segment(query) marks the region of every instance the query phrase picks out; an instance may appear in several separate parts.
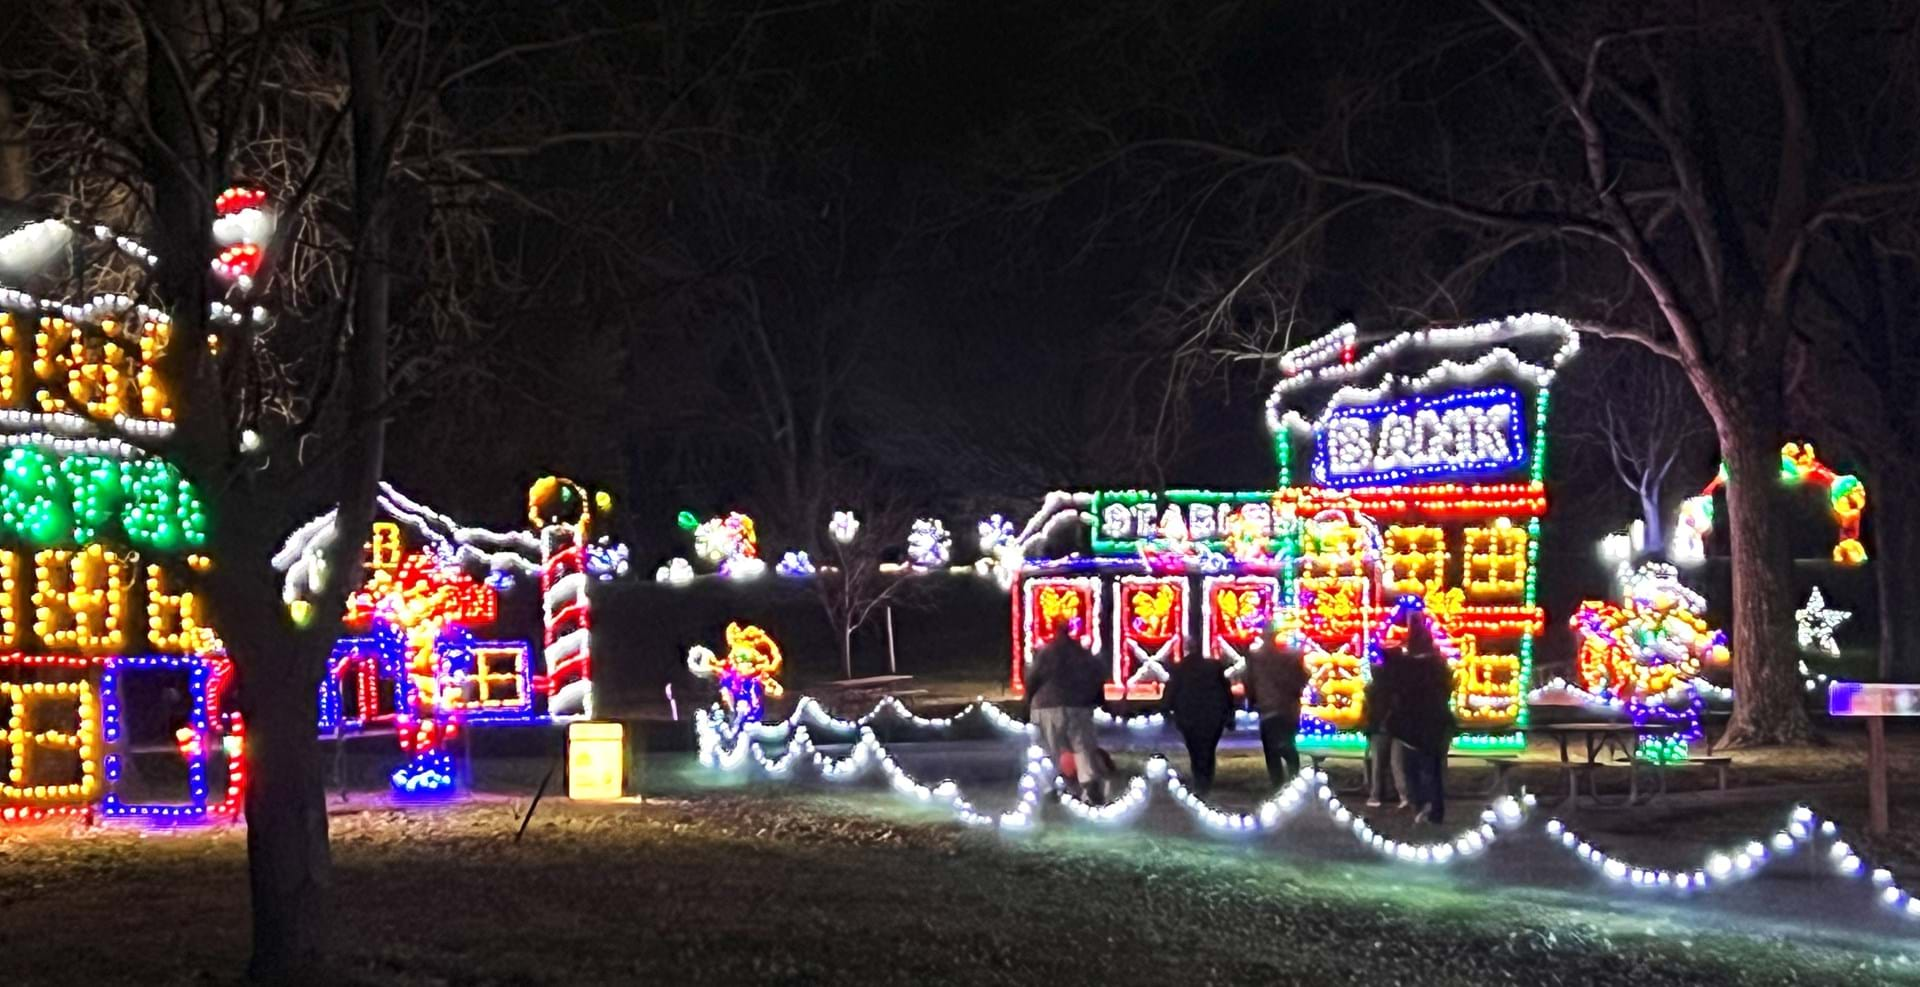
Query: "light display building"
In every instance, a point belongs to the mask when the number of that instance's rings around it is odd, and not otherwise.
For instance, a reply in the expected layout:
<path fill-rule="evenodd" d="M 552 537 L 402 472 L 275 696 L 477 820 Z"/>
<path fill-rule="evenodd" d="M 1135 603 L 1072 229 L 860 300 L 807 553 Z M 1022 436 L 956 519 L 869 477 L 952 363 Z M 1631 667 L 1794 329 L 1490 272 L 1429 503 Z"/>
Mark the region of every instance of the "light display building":
<path fill-rule="evenodd" d="M 1234 675 L 1270 620 L 1295 622 L 1311 643 L 1301 733 L 1319 744 L 1358 744 L 1369 660 L 1389 615 L 1403 597 L 1417 597 L 1446 634 L 1454 676 L 1453 706 L 1465 747 L 1510 748 L 1522 746 L 1534 646 L 1545 624 L 1536 589 L 1539 540 L 1548 502 L 1544 480 L 1549 392 L 1558 368 L 1578 350 L 1574 329 L 1554 316 L 1527 315 L 1474 325 L 1438 327 L 1370 339 L 1349 325 L 1283 355 L 1267 409 L 1278 483 L 1267 491 L 1103 491 L 1052 496 L 1019 538 L 1027 553 L 1012 579 L 1012 686 L 1020 694 L 1024 668 L 1064 616 L 1080 640 L 1109 663 L 1109 699 L 1156 699 L 1173 661 L 1224 660 Z M 1031 548 L 1064 523 L 1085 527 L 1089 551 L 1048 558 L 1031 558 Z"/>

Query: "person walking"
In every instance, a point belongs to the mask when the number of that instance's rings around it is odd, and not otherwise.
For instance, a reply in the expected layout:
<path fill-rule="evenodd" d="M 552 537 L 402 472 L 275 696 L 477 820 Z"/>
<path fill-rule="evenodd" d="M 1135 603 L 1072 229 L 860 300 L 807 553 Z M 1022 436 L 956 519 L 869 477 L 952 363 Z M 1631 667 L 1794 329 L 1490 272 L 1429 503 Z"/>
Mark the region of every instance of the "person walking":
<path fill-rule="evenodd" d="M 1394 647 L 1382 650 L 1382 661 L 1374 666 L 1364 692 L 1364 716 L 1368 740 L 1367 759 L 1369 778 L 1368 807 L 1380 807 L 1384 801 L 1390 775 L 1400 810 L 1412 807 L 1411 792 L 1408 776 L 1408 746 L 1396 741 L 1388 731 L 1388 719 L 1394 704 L 1405 660 L 1402 648 Z"/>
<path fill-rule="evenodd" d="M 1188 656 L 1173 663 L 1163 696 L 1163 708 L 1173 718 L 1188 751 L 1194 793 L 1203 796 L 1209 792 L 1215 775 L 1217 747 L 1234 714 L 1235 706 L 1223 663 L 1201 657 Z"/>
<path fill-rule="evenodd" d="M 1303 651 L 1293 637 L 1298 625 L 1284 626 L 1277 616 L 1268 631 L 1249 656 L 1245 681 L 1246 697 L 1259 716 L 1259 732 L 1270 782 L 1277 787 L 1299 775 L 1300 763 L 1296 742 L 1303 691 L 1308 681 Z"/>
<path fill-rule="evenodd" d="M 1452 692 L 1452 672 L 1433 638 L 1431 628 L 1423 614 L 1417 614 L 1408 627 L 1401 682 L 1388 719 L 1389 734 L 1408 747 L 1408 776 L 1416 809 L 1415 822 L 1444 822 L 1446 762 L 1455 727 L 1449 700 Z"/>
<path fill-rule="evenodd" d="M 1097 750 L 1093 711 L 1104 699 L 1104 670 L 1099 660 L 1074 636 L 1072 620 L 1062 617 L 1055 620 L 1051 640 L 1038 651 L 1025 678 L 1031 718 L 1040 735 L 1040 745 L 1058 765 L 1065 765 L 1070 752 L 1073 778 L 1069 779 L 1069 792 L 1104 802 L 1104 759 Z"/>

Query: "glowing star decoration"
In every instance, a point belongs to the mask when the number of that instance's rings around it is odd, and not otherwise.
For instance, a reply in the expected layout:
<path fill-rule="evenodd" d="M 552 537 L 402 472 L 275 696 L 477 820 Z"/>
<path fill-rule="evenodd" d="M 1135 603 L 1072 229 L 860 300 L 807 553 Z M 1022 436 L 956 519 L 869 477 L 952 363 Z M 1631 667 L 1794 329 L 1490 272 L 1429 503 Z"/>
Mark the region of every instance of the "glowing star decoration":
<path fill-rule="evenodd" d="M 775 677 L 781 669 L 782 659 L 779 647 L 766 632 L 757 626 L 730 623 L 725 632 L 727 652 L 723 657 L 700 645 L 689 650 L 688 667 L 695 675 L 715 680 L 725 708 L 736 717 L 737 722 L 757 723 L 764 717 L 764 699 L 782 697 L 784 689 Z"/>
<path fill-rule="evenodd" d="M 1639 724 L 1654 723 L 1675 726 L 1679 732 L 1670 742 L 1645 747 L 1654 758 L 1685 757 L 1687 741 L 1700 739 L 1705 683 L 1702 674 L 1706 665 L 1724 665 L 1729 659 L 1725 633 L 1705 624 L 1705 600 L 1679 582 L 1677 570 L 1669 565 L 1648 562 L 1627 579 L 1621 606 L 1595 601 L 1584 602 L 1571 621 L 1580 641 L 1575 663 L 1577 683 L 1585 692 L 1621 703 Z"/>
<path fill-rule="evenodd" d="M 1833 562 L 1845 565 L 1859 565 L 1867 560 L 1867 554 L 1858 537 L 1867 496 L 1864 485 L 1853 475 L 1836 473 L 1818 460 L 1812 443 L 1787 442 L 1782 448 L 1780 478 L 1782 483 L 1792 486 L 1811 484 L 1824 490 L 1837 527 L 1837 539 L 1831 554 Z M 1729 480 L 1724 463 L 1701 493 L 1682 502 L 1668 552 L 1676 562 L 1693 565 L 1705 559 L 1705 537 L 1712 532 L 1714 521 L 1714 496 Z"/>
<path fill-rule="evenodd" d="M 855 538 L 860 527 L 860 522 L 851 510 L 835 510 L 829 524 L 829 532 L 835 541 L 841 544 L 848 544 Z"/>
<path fill-rule="evenodd" d="M 1838 627 L 1853 616 L 1850 611 L 1827 608 L 1822 591 L 1816 587 L 1811 592 L 1805 607 L 1796 611 L 1797 633 L 1798 646 L 1804 650 L 1816 650 L 1830 657 L 1839 657 L 1841 652 L 1833 634 Z"/>
<path fill-rule="evenodd" d="M 797 578 L 811 576 L 816 573 L 816 567 L 805 551 L 787 551 L 783 556 L 775 571 L 782 577 Z"/>
<path fill-rule="evenodd" d="M 946 566 L 950 560 L 952 537 L 939 519 L 917 519 L 913 524 L 908 540 L 906 551 L 909 565 L 916 570 L 929 570 Z"/>
<path fill-rule="evenodd" d="M 1114 653 L 1113 680 L 1133 687 L 1146 683 L 1164 683 L 1169 677 L 1169 664 L 1181 659 L 1185 650 L 1186 604 L 1187 580 L 1181 577 L 1145 577 L 1130 576 L 1119 579 L 1115 639 L 1119 644 Z"/>

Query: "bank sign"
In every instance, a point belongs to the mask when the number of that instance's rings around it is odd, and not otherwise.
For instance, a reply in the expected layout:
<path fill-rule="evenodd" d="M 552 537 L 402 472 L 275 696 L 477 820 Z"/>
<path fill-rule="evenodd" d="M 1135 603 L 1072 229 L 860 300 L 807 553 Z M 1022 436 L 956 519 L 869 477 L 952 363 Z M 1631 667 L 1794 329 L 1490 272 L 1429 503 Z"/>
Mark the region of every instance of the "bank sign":
<path fill-rule="evenodd" d="M 1511 388 L 1491 387 L 1427 396 L 1416 396 L 1389 403 L 1341 408 L 1329 412 L 1315 427 L 1314 480 L 1320 486 L 1346 488 L 1483 478 L 1518 467 L 1526 462 L 1526 417 L 1521 396 Z"/>

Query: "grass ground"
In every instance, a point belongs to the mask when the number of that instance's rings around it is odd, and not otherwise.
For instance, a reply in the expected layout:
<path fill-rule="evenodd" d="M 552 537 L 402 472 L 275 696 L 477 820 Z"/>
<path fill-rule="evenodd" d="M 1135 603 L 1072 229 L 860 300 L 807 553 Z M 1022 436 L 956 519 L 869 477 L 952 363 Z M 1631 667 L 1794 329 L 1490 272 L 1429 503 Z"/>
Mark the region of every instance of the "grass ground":
<path fill-rule="evenodd" d="M 1320 862 L 1179 837 L 1052 828 L 1017 838 L 972 833 L 873 791 L 833 796 L 710 784 L 678 758 L 660 758 L 648 771 L 649 802 L 603 806 L 544 801 L 521 843 L 512 840 L 524 801 L 493 795 L 447 809 L 348 808 L 332 820 L 341 924 L 331 975 L 338 984 L 1291 984 L 1920 984 L 1920 958 L 1875 941 L 1784 936 L 1781 930 L 1642 913 L 1543 890 L 1497 888 L 1418 875 L 1385 863 Z M 232 829 L 148 835 L 116 828 L 78 832 L 27 828 L 0 833 L 0 966 L 7 984 L 214 984 L 234 982 L 245 952 L 244 833 Z M 1609 838 L 1642 858 L 1668 853 L 1696 863 L 1698 848 L 1777 826 L 1780 813 L 1736 806 L 1678 820 L 1609 819 Z M 1256 756 L 1227 757 L 1218 798 L 1251 801 L 1263 785 Z M 1818 752 L 1768 769 L 1798 778 L 1845 754 Z"/>
<path fill-rule="evenodd" d="M 1529 902 L 1525 893 L 1492 896 L 1435 883 L 1387 883 L 1368 865 L 1309 867 L 1217 845 L 1062 831 L 1009 842 L 899 812 L 873 812 L 873 797 L 770 799 L 723 793 L 637 805 L 544 804 L 522 844 L 514 844 L 515 807 L 495 800 L 427 812 L 356 811 L 333 820 L 342 926 L 334 974 L 340 984 L 854 983 L 1367 984 L 1823 984 L 1920 982 L 1920 968 L 1840 944 L 1808 945 Z M 0 843 L 0 914 L 9 984 L 228 983 L 242 962 L 245 936 L 244 837 L 233 830 L 152 837 L 112 830 L 69 841 L 15 832 Z"/>

